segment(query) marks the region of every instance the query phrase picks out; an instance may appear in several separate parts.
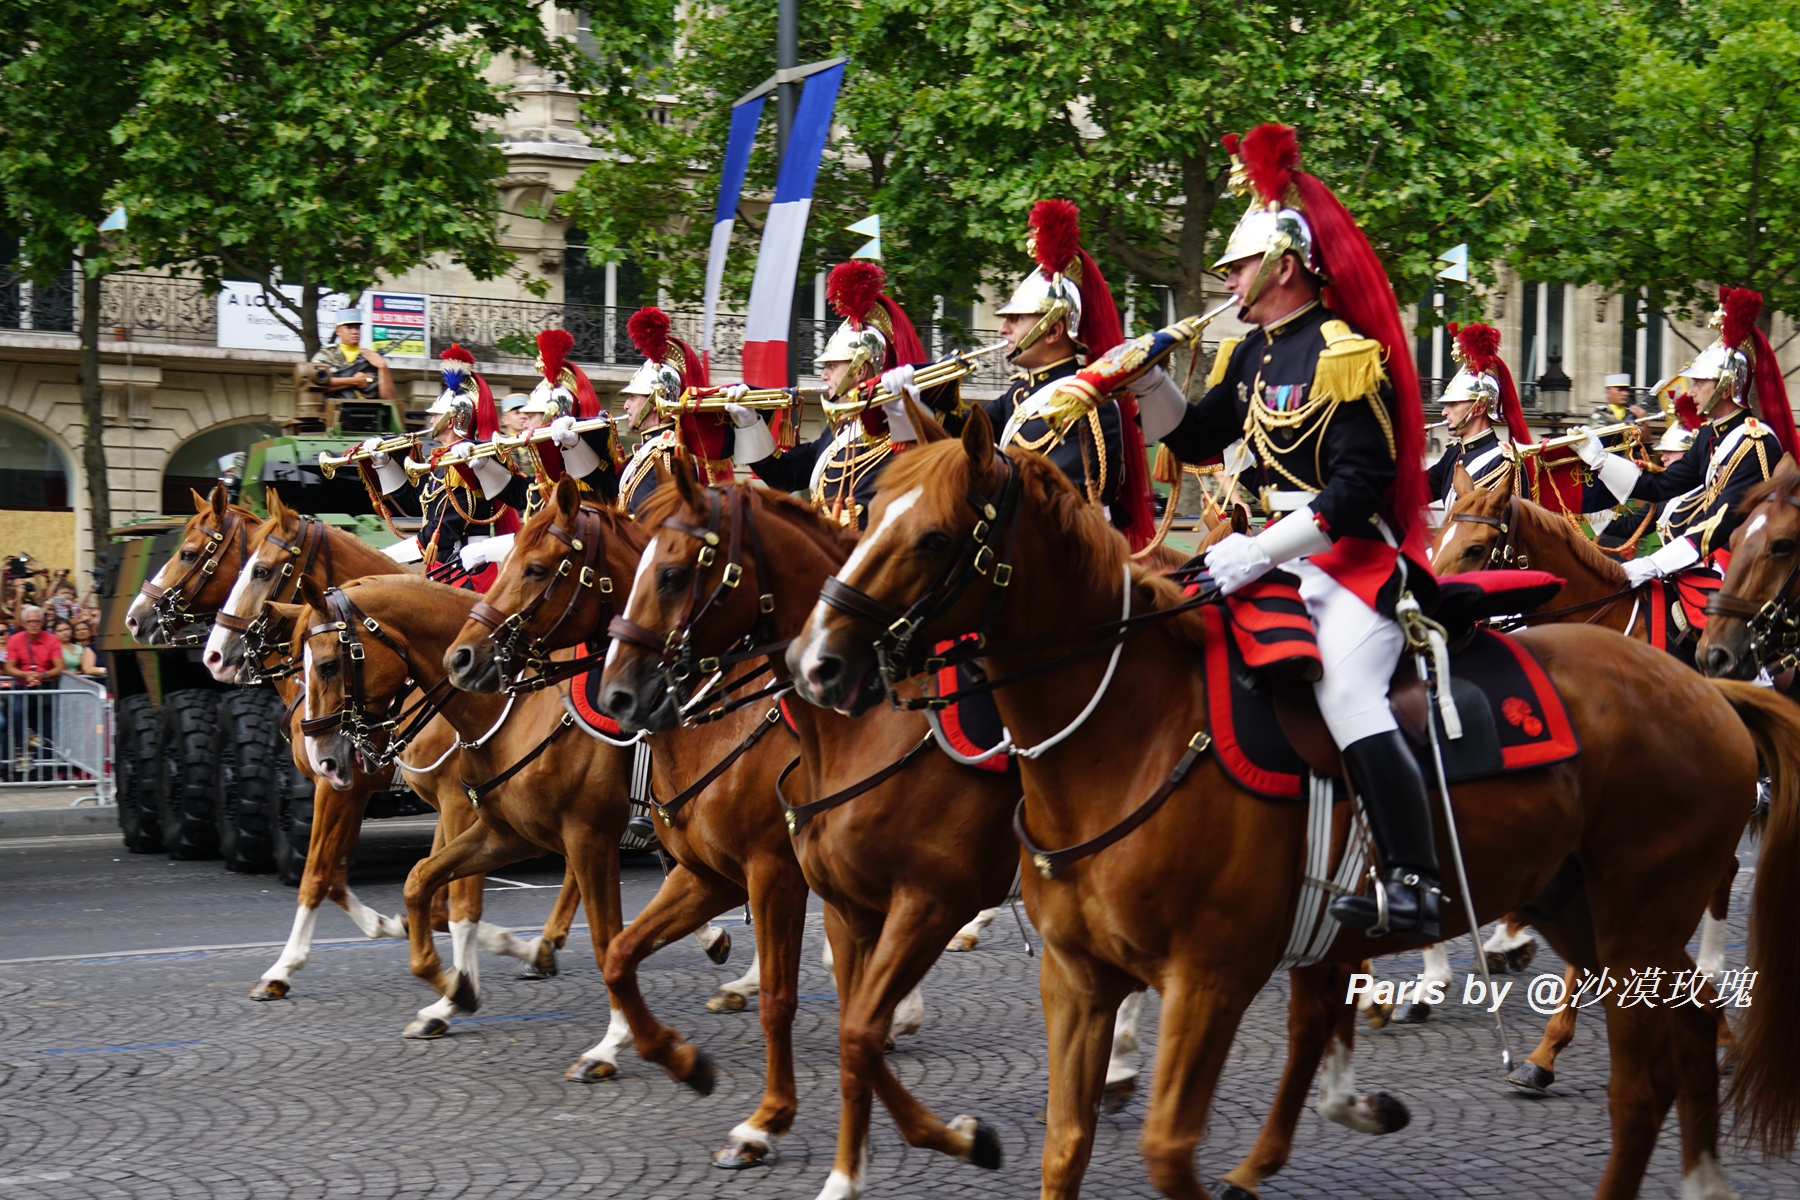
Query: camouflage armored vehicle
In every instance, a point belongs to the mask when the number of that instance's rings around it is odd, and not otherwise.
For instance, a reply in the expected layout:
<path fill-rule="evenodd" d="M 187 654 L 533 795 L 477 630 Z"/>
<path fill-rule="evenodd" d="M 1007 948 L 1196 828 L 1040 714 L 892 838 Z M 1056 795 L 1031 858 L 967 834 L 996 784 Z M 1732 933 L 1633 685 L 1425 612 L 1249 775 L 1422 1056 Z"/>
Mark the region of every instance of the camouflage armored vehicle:
<path fill-rule="evenodd" d="M 311 836 L 312 785 L 294 765 L 283 728 L 284 707 L 272 687 L 218 684 L 200 662 L 200 647 L 150 647 L 136 641 L 124 626 L 125 613 L 143 582 L 161 568 L 178 546 L 186 516 L 170 516 L 112 529 L 113 542 L 100 551 L 102 626 L 100 641 L 116 696 L 115 743 L 119 818 L 125 846 L 138 853 L 165 851 L 180 859 L 220 856 L 231 871 L 277 871 L 286 883 L 299 882 Z M 253 444 L 235 473 L 223 480 L 245 506 L 266 515 L 268 488 L 276 488 L 287 505 L 349 531 L 379 549 L 397 540 L 372 505 L 354 469 L 327 478 L 317 464 L 321 450 L 335 454 L 371 434 L 391 436 L 406 431 L 404 412 L 393 402 L 320 403 L 302 381 L 297 415 L 278 437 Z M 369 804 L 368 817 L 410 815 L 431 811 L 409 791 L 378 793 Z"/>

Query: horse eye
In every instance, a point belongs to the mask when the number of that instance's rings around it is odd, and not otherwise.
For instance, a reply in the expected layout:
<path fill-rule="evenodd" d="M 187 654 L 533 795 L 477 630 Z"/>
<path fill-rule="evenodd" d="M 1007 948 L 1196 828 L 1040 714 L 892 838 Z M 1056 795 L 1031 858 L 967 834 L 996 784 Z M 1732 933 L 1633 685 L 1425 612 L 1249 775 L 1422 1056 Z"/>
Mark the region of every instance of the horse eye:
<path fill-rule="evenodd" d="M 197 550 L 185 549 L 180 552 L 180 559 L 185 562 L 191 562 L 196 560 L 198 556 Z"/>
<path fill-rule="evenodd" d="M 533 562 L 526 565 L 523 570 L 524 578 L 531 580 L 540 580 L 548 574 L 548 568 L 542 564 Z"/>
<path fill-rule="evenodd" d="M 259 581 L 264 581 L 271 577 L 272 573 L 269 567 L 263 564 L 259 563 L 254 568 L 252 572 L 253 578 Z"/>
<path fill-rule="evenodd" d="M 321 677 L 328 678 L 335 676 L 338 670 L 339 664 L 337 659 L 326 659 L 317 663 L 316 668 L 318 673 Z"/>
<path fill-rule="evenodd" d="M 1784 557 L 1793 555 L 1796 550 L 1796 540 L 1789 538 L 1783 538 L 1775 541 L 1770 548 L 1770 555 Z"/>
<path fill-rule="evenodd" d="M 685 582 L 687 574 L 686 568 L 672 566 L 663 568 L 658 574 L 658 586 L 660 590 L 671 592 L 679 590 Z"/>
<path fill-rule="evenodd" d="M 951 543 L 949 536 L 940 530 L 929 530 L 918 538 L 916 545 L 921 552 L 933 554 L 941 553 L 949 548 Z"/>

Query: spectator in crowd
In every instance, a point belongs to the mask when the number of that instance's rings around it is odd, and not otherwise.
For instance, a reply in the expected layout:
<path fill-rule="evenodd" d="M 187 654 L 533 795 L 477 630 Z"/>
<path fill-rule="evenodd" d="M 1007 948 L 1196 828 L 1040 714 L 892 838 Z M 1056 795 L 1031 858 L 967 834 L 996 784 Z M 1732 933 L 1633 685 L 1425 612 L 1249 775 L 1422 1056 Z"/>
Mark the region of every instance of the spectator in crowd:
<path fill-rule="evenodd" d="M 51 586 L 49 596 L 45 604 L 48 619 L 54 622 L 72 621 L 81 611 L 82 607 L 74 583 L 68 579 L 66 571 L 57 571 L 57 577 Z"/>
<path fill-rule="evenodd" d="M 20 629 L 11 635 L 7 642 L 4 670 L 7 676 L 26 687 L 38 688 L 60 676 L 64 668 L 61 645 L 55 635 L 44 630 L 44 614 L 40 607 L 28 605 L 19 611 Z"/>
<path fill-rule="evenodd" d="M 362 315 L 359 309 L 344 309 L 336 315 L 333 342 L 322 347 L 310 361 L 328 367 L 333 384 L 327 395 L 335 400 L 377 399 L 392 400 L 396 394 L 390 367 L 384 356 L 372 349 L 361 345 Z"/>
<path fill-rule="evenodd" d="M 43 609 L 30 604 L 19 611 L 20 630 L 9 636 L 4 671 L 15 687 L 33 691 L 56 688 L 64 669 L 63 649 L 56 635 L 45 630 Z M 43 696 L 23 695 L 10 698 L 6 748 L 7 765 L 15 772 L 33 773 L 47 759 L 54 733 L 52 705 Z"/>
<path fill-rule="evenodd" d="M 501 403 L 499 420 L 502 433 L 510 437 L 516 437 L 525 432 L 527 419 L 524 410 L 531 397 L 525 392 L 513 392 L 505 397 Z"/>
<path fill-rule="evenodd" d="M 84 617 L 78 617 L 72 624 L 73 641 L 82 649 L 83 653 L 80 671 L 82 675 L 104 679 L 107 673 L 105 665 L 93 635 L 94 624 Z"/>

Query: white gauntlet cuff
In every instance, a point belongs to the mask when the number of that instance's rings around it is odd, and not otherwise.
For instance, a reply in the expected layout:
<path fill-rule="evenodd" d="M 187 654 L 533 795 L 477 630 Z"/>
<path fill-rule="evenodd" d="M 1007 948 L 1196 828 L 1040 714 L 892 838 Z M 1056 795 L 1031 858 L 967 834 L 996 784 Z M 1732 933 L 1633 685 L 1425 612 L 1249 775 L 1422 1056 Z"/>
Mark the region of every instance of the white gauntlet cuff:
<path fill-rule="evenodd" d="M 1332 545 L 1330 538 L 1317 526 L 1311 506 L 1306 506 L 1296 510 L 1263 530 L 1254 540 L 1274 565 L 1328 551 Z"/>
<path fill-rule="evenodd" d="M 408 482 L 406 474 L 401 464 L 394 462 L 390 456 L 383 456 L 387 461 L 378 463 L 375 467 L 382 494 L 393 494 Z"/>
<path fill-rule="evenodd" d="M 465 463 L 481 486 L 484 498 L 492 500 L 502 493 L 512 483 L 514 476 L 509 470 L 491 458 L 483 458 Z"/>
<path fill-rule="evenodd" d="M 1623 502 L 1631 497 L 1632 491 L 1641 475 L 1641 469 L 1629 460 L 1617 454 L 1608 454 L 1596 470 L 1600 481 L 1618 501 Z"/>
<path fill-rule="evenodd" d="M 749 426 L 736 428 L 733 456 L 735 462 L 745 465 L 749 465 L 771 457 L 776 449 L 773 434 L 768 426 L 759 417 Z"/>
<path fill-rule="evenodd" d="M 574 445 L 561 450 L 565 472 L 576 479 L 584 479 L 599 466 L 601 461 L 600 456 L 586 440 L 578 437 Z"/>
<path fill-rule="evenodd" d="M 1186 414 L 1188 407 L 1187 398 L 1173 378 L 1158 365 L 1127 385 L 1137 398 L 1144 439 L 1148 443 L 1155 443 L 1174 430 Z"/>

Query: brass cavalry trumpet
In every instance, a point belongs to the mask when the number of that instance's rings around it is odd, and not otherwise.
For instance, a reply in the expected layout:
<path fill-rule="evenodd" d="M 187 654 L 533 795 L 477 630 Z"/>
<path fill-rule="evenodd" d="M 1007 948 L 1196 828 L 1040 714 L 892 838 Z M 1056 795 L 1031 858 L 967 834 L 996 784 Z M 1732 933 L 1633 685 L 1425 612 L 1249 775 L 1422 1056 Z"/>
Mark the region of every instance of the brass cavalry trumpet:
<path fill-rule="evenodd" d="M 925 365 L 915 371 L 913 384 L 922 390 L 963 378 L 974 370 L 976 359 L 1009 348 L 1009 342 L 1000 341 L 969 351 L 955 351 L 941 359 Z M 859 384 L 847 397 L 826 396 L 821 400 L 827 420 L 834 425 L 860 415 L 872 404 L 895 398 L 880 390 L 879 378 Z"/>
<path fill-rule="evenodd" d="M 749 390 L 734 402 L 726 396 L 722 387 L 706 388 L 687 388 L 673 401 L 659 396 L 653 399 L 658 415 L 673 416 L 694 413 L 722 413 L 730 403 L 754 410 L 775 411 L 790 408 L 798 408 L 803 401 L 799 389 L 771 388 Z"/>
<path fill-rule="evenodd" d="M 1520 455 L 1532 455 L 1577 444 L 1588 435 L 1578 432 L 1542 440 L 1519 448 Z M 1645 417 L 1592 429 L 1589 433 L 1598 439 L 1638 428 L 1663 414 L 1659 412 Z"/>
<path fill-rule="evenodd" d="M 323 450 L 318 457 L 319 468 L 326 479 L 332 479 L 339 468 L 365 461 L 375 453 L 392 454 L 412 449 L 422 434 L 416 433 L 401 435 L 381 440 L 373 451 L 366 450 L 360 443 L 340 456 L 333 456 Z"/>
<path fill-rule="evenodd" d="M 515 449 L 535 446 L 550 440 L 551 431 L 547 425 L 516 437 L 496 436 L 475 446 L 465 455 L 459 458 L 444 457 L 437 463 L 420 461 L 408 456 L 402 465 L 410 483 L 416 486 L 421 478 L 440 465 L 447 466 L 501 456 Z M 582 434 L 606 428 L 614 423 L 611 416 L 604 414 L 596 417 L 574 422 L 570 427 L 571 432 Z"/>

